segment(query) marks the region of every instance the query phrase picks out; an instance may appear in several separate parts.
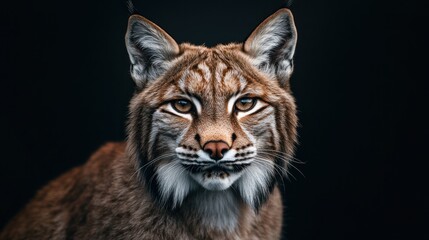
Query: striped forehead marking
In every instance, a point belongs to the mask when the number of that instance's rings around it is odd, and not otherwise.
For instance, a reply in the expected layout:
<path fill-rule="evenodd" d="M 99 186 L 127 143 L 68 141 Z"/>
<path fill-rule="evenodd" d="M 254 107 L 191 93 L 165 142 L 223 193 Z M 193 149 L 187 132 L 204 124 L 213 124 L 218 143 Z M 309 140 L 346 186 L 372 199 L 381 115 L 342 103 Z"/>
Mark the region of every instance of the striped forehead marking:
<path fill-rule="evenodd" d="M 201 71 L 198 71 L 198 73 L 202 76 L 204 80 L 208 82 L 209 81 L 210 81 L 212 74 L 208 65 L 204 62 L 203 62 L 199 64 L 198 63 L 197 69 Z"/>
<path fill-rule="evenodd" d="M 245 77 L 236 70 L 230 67 L 225 63 L 221 61 L 205 61 L 185 69 L 181 77 L 178 81 L 178 86 L 182 93 L 186 95 L 189 100 L 191 100 L 196 108 L 198 114 L 201 114 L 207 103 L 206 101 L 216 104 L 218 107 L 212 111 L 216 112 L 220 110 L 219 108 L 224 108 L 228 114 L 232 113 L 234 103 L 243 92 L 248 83 Z M 200 101 L 195 95 L 201 97 Z"/>
<path fill-rule="evenodd" d="M 215 70 L 215 77 L 216 81 L 220 83 L 221 81 L 225 81 L 226 80 L 225 78 L 227 71 L 228 73 L 228 68 L 224 63 L 220 62 L 219 62 L 216 67 Z"/>

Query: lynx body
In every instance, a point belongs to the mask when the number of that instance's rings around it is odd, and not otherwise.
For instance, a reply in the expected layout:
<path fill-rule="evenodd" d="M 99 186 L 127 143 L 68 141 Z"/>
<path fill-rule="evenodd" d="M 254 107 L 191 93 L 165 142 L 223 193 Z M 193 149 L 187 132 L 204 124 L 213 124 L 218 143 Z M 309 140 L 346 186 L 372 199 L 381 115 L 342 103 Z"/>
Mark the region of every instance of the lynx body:
<path fill-rule="evenodd" d="M 137 14 L 130 17 L 126 39 L 126 43 L 131 63 L 131 74 L 137 89 L 131 101 L 127 141 L 123 143 L 108 143 L 94 154 L 87 163 L 68 172 L 44 187 L 28 205 L 9 223 L 0 235 L 0 239 L 279 239 L 281 235 L 283 207 L 277 182 L 282 178 L 292 158 L 296 137 L 297 120 L 294 99 L 290 91 L 289 80 L 293 70 L 293 57 L 297 36 L 292 16 L 289 10 L 281 9 L 261 23 L 243 44 L 218 45 L 212 48 L 177 43 L 159 27 Z"/>

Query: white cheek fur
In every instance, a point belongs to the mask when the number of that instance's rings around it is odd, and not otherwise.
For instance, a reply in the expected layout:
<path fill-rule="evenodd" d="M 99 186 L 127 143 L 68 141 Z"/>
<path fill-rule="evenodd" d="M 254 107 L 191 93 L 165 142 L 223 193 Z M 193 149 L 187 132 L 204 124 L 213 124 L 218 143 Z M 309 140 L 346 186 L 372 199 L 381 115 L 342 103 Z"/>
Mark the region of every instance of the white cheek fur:
<path fill-rule="evenodd" d="M 239 190 L 239 192 L 244 201 L 251 206 L 255 206 L 257 199 L 256 195 L 259 193 L 265 193 L 265 194 L 269 191 L 268 187 L 268 183 L 274 171 L 274 165 L 267 163 L 263 163 L 267 165 L 265 166 L 251 165 L 245 169 L 241 178 L 236 181 L 236 185 Z"/>
<path fill-rule="evenodd" d="M 173 208 L 180 206 L 185 198 L 189 193 L 191 191 L 197 187 L 195 183 L 188 174 L 184 174 L 184 170 L 179 161 L 176 160 L 161 166 L 157 169 L 158 180 L 160 184 L 161 193 L 161 197 L 165 202 L 171 195 L 173 200 Z"/>

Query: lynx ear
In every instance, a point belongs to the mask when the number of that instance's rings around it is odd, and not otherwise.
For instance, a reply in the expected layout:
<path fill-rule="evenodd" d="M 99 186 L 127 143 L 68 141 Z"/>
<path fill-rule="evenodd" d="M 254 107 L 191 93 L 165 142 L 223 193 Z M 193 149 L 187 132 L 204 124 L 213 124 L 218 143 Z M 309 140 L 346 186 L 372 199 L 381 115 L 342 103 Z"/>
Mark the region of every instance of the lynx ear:
<path fill-rule="evenodd" d="M 154 80 L 164 73 L 169 66 L 171 62 L 179 53 L 179 47 L 172 37 L 171 37 L 159 27 L 150 21 L 139 15 L 132 15 L 129 19 L 127 32 L 125 38 L 127 49 L 131 63 L 131 75 L 137 86 L 140 89 L 144 88 L 147 83 Z"/>
<path fill-rule="evenodd" d="M 297 38 L 297 34 L 292 14 L 288 9 L 280 9 L 261 23 L 252 33 L 244 44 L 244 52 L 254 59 L 254 64 L 261 70 L 277 78 L 281 86 L 284 87 L 288 86 L 289 79 L 293 70 L 293 59 Z"/>

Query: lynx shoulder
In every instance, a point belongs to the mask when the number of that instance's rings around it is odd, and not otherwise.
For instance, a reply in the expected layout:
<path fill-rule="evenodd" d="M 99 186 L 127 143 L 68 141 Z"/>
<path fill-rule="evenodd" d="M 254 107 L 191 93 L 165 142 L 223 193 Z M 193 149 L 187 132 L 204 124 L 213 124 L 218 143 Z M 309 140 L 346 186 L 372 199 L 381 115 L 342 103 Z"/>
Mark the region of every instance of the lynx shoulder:
<path fill-rule="evenodd" d="M 259 25 L 243 44 L 220 45 L 210 48 L 188 44 L 177 44 L 173 38 L 155 24 L 140 15 L 130 16 L 125 40 L 131 64 L 131 75 L 137 88 L 129 107 L 128 137 L 125 143 L 109 143 L 94 153 L 87 163 L 64 174 L 40 190 L 35 197 L 5 228 L 0 235 L 0 239 L 279 239 L 281 235 L 282 217 L 282 202 L 277 183 L 283 176 L 292 159 L 297 136 L 296 129 L 297 125 L 296 108 L 289 83 L 293 68 L 293 59 L 297 35 L 291 12 L 286 9 L 280 9 Z"/>

